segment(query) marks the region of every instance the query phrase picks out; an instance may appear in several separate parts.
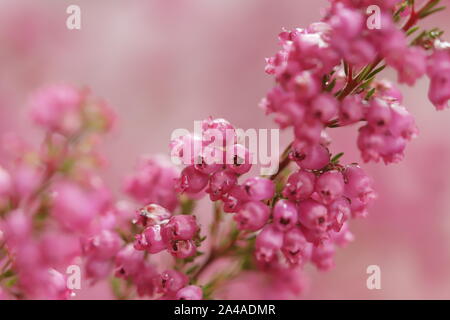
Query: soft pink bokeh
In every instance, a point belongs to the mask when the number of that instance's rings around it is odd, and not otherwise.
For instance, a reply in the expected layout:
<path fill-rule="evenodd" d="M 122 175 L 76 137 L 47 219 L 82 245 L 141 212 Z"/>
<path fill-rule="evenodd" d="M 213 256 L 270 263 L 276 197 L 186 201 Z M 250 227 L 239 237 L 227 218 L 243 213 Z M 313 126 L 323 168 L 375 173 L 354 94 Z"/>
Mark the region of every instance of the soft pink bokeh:
<path fill-rule="evenodd" d="M 110 184 L 118 193 L 123 176 L 131 170 L 140 154 L 167 152 L 170 135 L 175 128 L 193 129 L 193 121 L 203 119 L 210 115 L 226 118 L 240 128 L 276 128 L 256 105 L 272 85 L 272 78 L 264 74 L 265 58 L 277 50 L 277 35 L 281 28 L 301 27 L 319 19 L 321 10 L 326 4 L 325 0 L 98 0 L 38 0 L 2 0 L 0 6 L 0 41 L 2 48 L 0 55 L 0 133 L 15 131 L 34 142 L 39 141 L 26 116 L 26 101 L 33 90 L 47 84 L 64 83 L 90 87 L 98 96 L 105 97 L 117 110 L 120 121 L 118 129 L 107 139 L 104 151 L 110 163 L 104 174 Z M 403 87 L 406 105 L 415 116 L 420 129 L 420 136 L 408 146 L 405 160 L 399 165 L 364 165 L 375 179 L 379 197 L 368 218 L 353 224 L 356 241 L 337 253 L 337 266 L 333 271 L 323 274 L 308 268 L 310 288 L 303 298 L 322 299 L 346 298 L 391 299 L 450 299 L 450 111 L 436 112 L 426 96 L 428 80 L 422 80 L 413 88 Z M 333 132 L 333 153 L 345 151 L 344 162 L 361 161 L 355 145 L 356 129 Z M 71 31 L 66 28 L 66 8 L 71 4 L 78 4 L 82 11 L 82 29 Z M 382 273 L 382 289 L 370 291 L 366 286 L 366 267 L 373 264 L 379 265 Z M 86 284 L 78 296 L 84 298 L 109 298 L 106 286 L 101 284 L 91 289 Z M 448 12 L 437 14 L 424 24 L 450 31 Z M 292 133 L 286 132 L 283 136 L 285 145 Z M 393 79 L 393 73 L 385 72 L 385 76 Z"/>

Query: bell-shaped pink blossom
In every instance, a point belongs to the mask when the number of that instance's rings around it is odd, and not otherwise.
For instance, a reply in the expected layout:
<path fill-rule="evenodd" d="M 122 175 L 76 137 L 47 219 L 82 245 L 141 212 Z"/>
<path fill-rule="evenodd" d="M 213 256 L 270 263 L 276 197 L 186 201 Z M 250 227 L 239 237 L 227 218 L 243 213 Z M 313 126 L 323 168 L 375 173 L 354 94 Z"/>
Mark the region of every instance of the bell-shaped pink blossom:
<path fill-rule="evenodd" d="M 343 176 L 340 172 L 336 171 L 329 171 L 324 173 L 316 180 L 315 189 L 317 193 L 320 200 L 325 204 L 329 204 L 336 200 L 342 196 L 344 192 L 344 180 Z"/>
<path fill-rule="evenodd" d="M 268 225 L 257 235 L 255 245 L 255 256 L 258 261 L 269 262 L 273 260 L 276 254 L 281 248 L 283 244 L 283 238 L 284 234 L 279 230 L 272 225 Z"/>
<path fill-rule="evenodd" d="M 329 163 L 330 159 L 330 155 L 328 151 L 324 146 L 320 145 L 303 146 L 299 143 L 294 142 L 290 156 L 301 168 L 306 169 L 316 170 L 320 169 L 324 167 Z"/>
<path fill-rule="evenodd" d="M 273 223 L 275 227 L 279 230 L 283 232 L 287 232 L 291 229 L 297 224 L 298 218 L 298 213 L 296 205 L 293 202 L 283 199 L 278 201 L 275 205 L 273 209 Z"/>
<path fill-rule="evenodd" d="M 258 201 L 251 201 L 242 205 L 239 211 L 235 214 L 234 219 L 237 223 L 239 229 L 242 230 L 256 231 L 262 228 L 266 223 L 269 218 L 270 210 L 268 206 Z"/>
<path fill-rule="evenodd" d="M 283 196 L 287 198 L 292 201 L 297 201 L 304 200 L 310 197 L 314 190 L 316 176 L 312 173 L 304 170 L 300 170 L 297 172 L 295 172 L 290 175 L 284 188 L 282 192 Z"/>
<path fill-rule="evenodd" d="M 258 177 L 253 177 L 248 179 L 244 182 L 243 187 L 247 195 L 249 200 L 253 200 L 256 201 L 270 199 L 274 194 L 275 190 L 275 186 L 272 180 L 264 178 Z"/>
<path fill-rule="evenodd" d="M 195 255 L 197 251 L 195 244 L 192 240 L 175 240 L 170 242 L 168 246 L 168 250 L 172 255 L 173 256 L 180 259 L 184 259 L 189 258 Z"/>
<path fill-rule="evenodd" d="M 196 217 L 191 215 L 178 215 L 170 218 L 167 224 L 163 225 L 161 230 L 161 234 L 163 239 L 166 243 L 173 240 L 189 240 L 193 239 L 199 228 L 197 224 Z"/>
<path fill-rule="evenodd" d="M 189 194 L 194 194 L 198 193 L 204 189 L 208 183 L 208 175 L 205 174 L 195 169 L 193 165 L 187 167 L 181 172 L 181 176 L 178 180 L 176 187 L 179 192 L 185 192 Z"/>
<path fill-rule="evenodd" d="M 201 288 L 197 286 L 191 285 L 183 288 L 179 290 L 176 294 L 175 298 L 178 300 L 202 300 L 203 297 L 203 293 Z"/>
<path fill-rule="evenodd" d="M 327 207 L 318 202 L 311 199 L 309 199 L 299 203 L 298 207 L 299 217 L 300 223 L 306 227 L 310 229 L 325 230 L 327 226 L 327 216 L 328 212 Z"/>

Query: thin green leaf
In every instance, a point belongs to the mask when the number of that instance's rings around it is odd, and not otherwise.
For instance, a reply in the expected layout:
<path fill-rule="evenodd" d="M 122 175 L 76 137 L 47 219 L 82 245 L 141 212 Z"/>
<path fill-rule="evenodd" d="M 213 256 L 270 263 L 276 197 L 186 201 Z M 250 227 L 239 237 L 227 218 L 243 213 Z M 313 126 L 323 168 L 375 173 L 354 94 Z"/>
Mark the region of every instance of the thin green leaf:
<path fill-rule="evenodd" d="M 336 84 L 336 79 L 332 79 L 334 80 L 329 84 L 328 85 L 325 89 L 327 92 L 331 92 L 334 88 Z"/>
<path fill-rule="evenodd" d="M 338 163 L 340 158 L 344 155 L 344 152 L 342 152 L 337 154 L 331 159 L 331 163 L 335 163 L 334 164 Z"/>
<path fill-rule="evenodd" d="M 369 90 L 364 99 L 368 101 L 373 96 L 376 91 L 376 89 L 375 88 L 371 88 L 373 89 Z"/>
<path fill-rule="evenodd" d="M 421 19 L 422 19 L 435 13 L 446 9 L 446 7 L 444 6 L 442 7 L 436 8 L 428 11 L 426 12 L 420 13 L 420 15 L 419 15 Z"/>
<path fill-rule="evenodd" d="M 416 32 L 416 31 L 420 29 L 420 27 L 418 26 L 414 26 L 416 27 L 413 27 L 406 32 L 406 36 L 409 36 Z"/>
<path fill-rule="evenodd" d="M 434 0 L 432 1 L 431 1 L 425 6 L 420 10 L 419 15 L 419 17 L 421 13 L 426 12 L 432 9 L 439 4 L 440 0 Z"/>
<path fill-rule="evenodd" d="M 365 80 L 373 78 L 375 75 L 382 71 L 386 68 L 386 65 L 384 65 L 374 70 L 369 74 L 368 75 L 365 79 Z"/>
<path fill-rule="evenodd" d="M 370 71 L 372 66 L 371 65 L 370 63 L 369 65 L 365 66 L 358 75 L 356 79 L 356 81 L 360 81 L 366 78 L 367 75 Z"/>

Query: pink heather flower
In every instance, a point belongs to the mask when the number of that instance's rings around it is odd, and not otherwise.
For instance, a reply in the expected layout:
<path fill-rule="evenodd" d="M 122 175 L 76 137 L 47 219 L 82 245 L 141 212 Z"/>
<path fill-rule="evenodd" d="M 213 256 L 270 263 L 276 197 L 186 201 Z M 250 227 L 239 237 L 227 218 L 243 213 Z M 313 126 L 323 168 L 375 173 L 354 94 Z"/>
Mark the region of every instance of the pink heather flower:
<path fill-rule="evenodd" d="M 178 300 L 202 300 L 203 297 L 203 293 L 201 288 L 197 286 L 191 285 L 183 288 L 179 290 L 176 294 L 175 298 Z"/>
<path fill-rule="evenodd" d="M 141 251 L 136 251 L 132 245 L 127 245 L 119 251 L 115 259 L 115 263 L 116 267 L 115 276 L 132 282 L 136 287 L 139 296 L 141 297 L 146 295 L 151 296 L 155 293 L 155 280 L 158 276 L 158 275 L 154 266 L 146 262 L 144 253 Z"/>
<path fill-rule="evenodd" d="M 198 193 L 204 189 L 208 183 L 208 175 L 205 174 L 195 169 L 193 165 L 187 167 L 182 171 L 176 187 L 178 192 L 185 192 L 189 194 L 194 194 Z"/>
<path fill-rule="evenodd" d="M 140 271 L 133 277 L 133 282 L 136 286 L 137 292 L 139 297 L 148 296 L 153 296 L 155 292 L 154 280 L 158 275 L 158 274 L 154 266 L 148 263 L 146 263 Z"/>
<path fill-rule="evenodd" d="M 67 286 L 67 281 L 66 276 L 56 270 L 52 269 L 49 272 L 49 278 L 47 290 L 45 297 L 49 299 L 65 300 L 71 298 L 72 292 Z"/>
<path fill-rule="evenodd" d="M 137 218 L 135 221 L 136 223 L 146 227 L 150 225 L 158 225 L 163 223 L 167 221 L 172 215 L 168 210 L 161 206 L 156 204 L 150 204 L 142 208 L 137 211 Z"/>
<path fill-rule="evenodd" d="M 170 142 L 170 153 L 171 157 L 177 158 L 181 160 L 182 164 L 187 165 L 193 165 L 198 158 L 201 154 L 202 147 L 204 144 L 202 137 L 192 134 L 188 134 L 175 139 Z"/>
<path fill-rule="evenodd" d="M 335 51 L 327 42 L 327 37 L 328 29 L 324 28 L 323 30 L 316 30 L 310 29 L 310 31 L 306 30 L 297 33 L 293 38 L 293 44 L 294 51 L 291 56 L 297 55 L 296 56 L 297 61 L 301 63 L 302 69 L 309 70 L 316 74 L 324 74 L 330 72 L 333 67 L 337 64 L 339 58 Z"/>
<path fill-rule="evenodd" d="M 82 125 L 80 110 L 83 97 L 79 91 L 72 87 L 64 85 L 60 85 L 42 89 L 36 92 L 32 97 L 30 102 L 31 108 L 31 116 L 36 123 L 50 131 L 54 131 L 66 135 L 72 134 L 78 131 Z"/>
<path fill-rule="evenodd" d="M 330 155 L 326 147 L 320 145 L 302 146 L 299 142 L 294 142 L 290 156 L 292 160 L 296 162 L 300 168 L 314 170 L 322 169 L 324 167 L 329 163 L 330 159 Z"/>
<path fill-rule="evenodd" d="M 59 232 L 49 232 L 42 235 L 42 238 L 40 244 L 40 248 L 41 256 L 45 264 L 53 267 L 58 268 L 70 264 L 75 258 L 81 254 L 81 250 L 79 240 L 78 238 L 72 235 Z"/>
<path fill-rule="evenodd" d="M 321 245 L 324 241 L 329 241 L 330 237 L 328 229 L 328 223 L 326 228 L 318 229 L 310 229 L 300 224 L 300 228 L 308 242 L 312 243 L 315 246 Z"/>
<path fill-rule="evenodd" d="M 240 175 L 247 173 L 251 169 L 252 165 L 252 156 L 247 148 L 239 144 L 234 144 L 236 145 L 231 145 L 227 147 L 226 152 L 226 160 L 227 168 Z"/>
<path fill-rule="evenodd" d="M 208 187 L 206 191 L 210 196 L 211 200 L 214 201 L 218 200 L 224 195 L 230 191 L 237 183 L 237 176 L 233 171 L 229 170 L 223 170 L 213 174 L 210 178 Z"/>
<path fill-rule="evenodd" d="M 350 204 L 352 216 L 354 218 L 364 218 L 368 216 L 368 208 L 370 204 L 370 202 L 365 202 L 363 201 L 359 198 L 355 198 L 351 199 L 351 204 Z M 374 196 L 373 194 L 373 199 L 376 198 L 375 194 Z"/>
<path fill-rule="evenodd" d="M 83 254 L 88 257 L 93 259 L 100 260 L 105 260 L 112 259 L 117 253 L 120 249 L 122 244 L 122 240 L 117 233 L 106 230 L 103 230 L 97 235 L 88 239 L 86 243 L 83 246 Z"/>
<path fill-rule="evenodd" d="M 195 216 L 189 215 L 178 215 L 170 218 L 167 224 L 163 225 L 161 230 L 161 234 L 163 239 L 166 243 L 173 240 L 189 240 L 193 239 L 196 234 L 199 230 Z"/>
<path fill-rule="evenodd" d="M 276 254 L 281 248 L 283 244 L 283 238 L 284 234 L 272 225 L 268 225 L 257 235 L 255 245 L 255 256 L 258 261 L 269 262 L 273 260 Z"/>
<path fill-rule="evenodd" d="M 330 228 L 338 232 L 340 231 L 343 225 L 351 216 L 351 207 L 350 202 L 347 198 L 343 197 L 333 202 L 328 206 L 328 217 L 330 225 Z"/>
<path fill-rule="evenodd" d="M 361 151 L 364 161 L 373 161 L 377 162 L 381 159 L 386 163 L 398 162 L 402 159 L 407 142 L 417 135 L 417 129 L 413 117 L 408 113 L 406 109 L 394 102 L 388 102 L 387 100 L 375 99 L 372 102 L 367 114 L 368 124 L 360 129 L 358 139 L 358 146 Z"/>
<path fill-rule="evenodd" d="M 124 189 L 126 193 L 142 204 L 153 203 L 157 203 L 172 212 L 176 209 L 178 202 L 176 195 L 174 191 L 175 187 L 175 180 L 179 175 L 178 169 L 171 164 L 169 160 L 160 156 L 155 157 L 143 157 L 139 162 L 137 166 L 136 171 L 133 175 L 128 176 L 124 183 Z"/>
<path fill-rule="evenodd" d="M 314 174 L 303 170 L 299 170 L 298 172 L 292 173 L 289 177 L 285 186 L 282 192 L 282 195 L 290 200 L 295 201 L 305 200 L 310 197 L 314 190 L 315 180 L 316 179 Z"/>
<path fill-rule="evenodd" d="M 282 232 L 286 232 L 293 228 L 297 224 L 298 218 L 298 213 L 297 208 L 295 204 L 287 200 L 282 199 L 278 201 L 275 205 L 273 209 L 273 223 L 276 228 Z"/>
<path fill-rule="evenodd" d="M 95 216 L 99 213 L 99 203 L 95 193 L 90 193 L 74 183 L 68 182 L 64 182 L 58 184 L 55 188 L 55 196 L 53 201 L 52 214 L 62 227 L 72 231 L 84 232 L 88 231 L 90 225 Z"/>
<path fill-rule="evenodd" d="M 259 106 L 264 110 L 266 114 L 274 114 L 275 121 L 281 128 L 285 128 L 292 125 L 300 123 L 304 118 L 305 111 L 305 107 L 299 103 L 294 100 L 294 94 L 286 92 L 283 88 L 277 86 L 272 89 L 267 95 L 267 97 L 262 99 Z M 319 85 L 313 87 L 319 88 Z M 317 89 L 312 89 L 315 91 Z"/>
<path fill-rule="evenodd" d="M 319 121 L 307 121 L 295 126 L 294 130 L 295 138 L 299 141 L 304 141 L 310 145 L 314 145 L 320 142 L 321 136 L 324 128 L 324 124 Z"/>
<path fill-rule="evenodd" d="M 227 120 L 223 119 L 214 119 L 210 118 L 203 121 L 202 126 L 203 133 L 202 134 L 202 139 L 206 145 L 211 144 L 220 147 L 224 147 L 231 144 L 235 144 L 237 139 L 235 129 Z"/>
<path fill-rule="evenodd" d="M 245 230 L 256 231 L 260 229 L 265 225 L 269 218 L 270 214 L 270 210 L 268 206 L 260 202 L 256 201 L 251 201 L 242 205 L 239 211 L 234 215 L 234 219 L 237 223 L 239 230 Z"/>
<path fill-rule="evenodd" d="M 361 156 L 365 162 L 373 161 L 378 162 L 382 159 L 386 163 L 397 163 L 403 159 L 404 151 L 406 144 L 406 140 L 401 137 L 388 136 L 382 133 L 378 133 L 371 127 L 365 126 L 359 129 L 358 146 L 361 152 Z"/>
<path fill-rule="evenodd" d="M 299 203 L 298 207 L 299 217 L 300 223 L 309 229 L 318 230 L 322 231 L 326 229 L 327 225 L 327 216 L 328 212 L 327 207 L 323 205 L 318 202 L 311 199 L 309 199 Z"/>
<path fill-rule="evenodd" d="M 111 272 L 113 268 L 113 264 L 111 260 L 100 260 L 88 258 L 85 262 L 85 270 L 86 278 L 92 280 L 92 284 L 97 282 L 98 281 L 107 277 Z"/>
<path fill-rule="evenodd" d="M 158 253 L 166 249 L 167 245 L 167 242 L 163 240 L 161 233 L 161 226 L 157 225 L 153 225 L 146 228 L 142 233 L 135 236 L 134 248 L 137 250 L 145 250 L 148 252 L 153 254 Z"/>
<path fill-rule="evenodd" d="M 347 125 L 361 121 L 364 117 L 364 107 L 363 102 L 360 97 L 355 95 L 351 95 L 346 97 L 342 102 L 340 107 L 339 122 L 340 125 Z"/>
<path fill-rule="evenodd" d="M 335 97 L 331 95 L 327 94 L 319 94 L 311 103 L 311 109 L 310 111 L 313 119 L 318 120 L 326 124 L 330 121 L 337 115 L 338 109 L 338 103 Z"/>
<path fill-rule="evenodd" d="M 18 210 L 11 211 L 0 225 L 3 232 L 3 237 L 6 242 L 12 246 L 17 246 L 28 241 L 30 239 L 32 230 L 32 221 L 30 216 L 25 214 L 21 209 L 16 209 Z"/>
<path fill-rule="evenodd" d="M 294 81 L 294 88 L 297 94 L 301 97 L 305 99 L 309 99 L 315 97 L 320 91 L 320 86 L 317 80 L 314 76 L 310 71 L 305 70 L 300 72 L 295 76 Z"/>
<path fill-rule="evenodd" d="M 360 36 L 363 28 L 363 24 L 365 20 L 361 13 L 357 10 L 347 7 L 341 4 L 337 4 L 332 8 L 333 12 L 328 22 L 333 30 L 333 36 L 338 36 L 345 37 L 346 43 L 350 39 Z"/>
<path fill-rule="evenodd" d="M 316 181 L 315 190 L 317 193 L 320 200 L 325 204 L 329 204 L 341 197 L 344 192 L 344 181 L 343 176 L 340 172 L 336 171 L 328 171 L 321 175 Z"/>
<path fill-rule="evenodd" d="M 375 32 L 371 31 L 371 38 L 376 45 L 379 49 L 381 56 L 385 57 L 385 58 L 389 65 L 393 66 L 395 68 L 400 67 L 402 55 L 408 52 L 408 42 L 406 37 L 404 33 L 396 27 L 393 23 L 392 17 L 382 14 L 381 17 L 381 24 L 384 24 L 384 28 L 379 29 Z"/>
<path fill-rule="evenodd" d="M 223 204 L 223 208 L 224 212 L 231 213 L 237 212 L 241 207 L 243 203 L 245 203 L 248 199 L 248 198 L 245 192 L 242 187 L 243 186 L 235 185 L 230 191 L 227 195 L 222 198 Z"/>
<path fill-rule="evenodd" d="M 311 245 L 306 239 L 303 233 L 300 228 L 295 228 L 284 234 L 282 250 L 283 253 L 288 262 L 293 265 L 302 265 L 307 259 L 307 250 Z"/>
<path fill-rule="evenodd" d="M 359 166 L 355 165 L 350 165 L 345 168 L 344 174 L 345 182 L 345 196 L 351 199 L 355 199 L 356 198 L 367 204 L 374 199 L 375 195 L 374 191 L 372 187 L 372 180 Z"/>
<path fill-rule="evenodd" d="M 38 188 L 42 181 L 43 177 L 43 173 L 41 169 L 24 163 L 20 163 L 15 169 L 12 174 L 13 181 L 14 185 L 14 190 L 20 198 L 24 199 L 31 195 Z"/>
<path fill-rule="evenodd" d="M 160 276 L 155 278 L 155 284 L 158 292 L 171 296 L 175 295 L 178 291 L 186 286 L 189 282 L 189 278 L 184 274 L 175 270 L 166 270 L 160 274 Z"/>
<path fill-rule="evenodd" d="M 442 74 L 432 77 L 431 80 L 428 97 L 432 103 L 433 103 L 437 110 L 442 110 L 448 107 L 448 102 L 450 99 L 450 77 L 448 72 L 442 72 Z"/>
<path fill-rule="evenodd" d="M 441 110 L 446 108 L 449 106 L 448 102 L 450 99 L 450 52 L 449 48 L 444 50 L 437 50 L 428 58 L 428 62 L 427 73 L 430 79 L 430 86 L 428 94 L 429 99 L 433 103 L 437 110 Z"/>
<path fill-rule="evenodd" d="M 386 100 L 388 100 L 395 101 L 401 104 L 403 100 L 403 96 L 402 92 L 389 81 L 387 80 L 381 80 L 379 81 L 374 81 L 373 86 L 376 90 L 374 97 L 379 97 Z"/>
<path fill-rule="evenodd" d="M 350 8 L 339 3 L 332 7 L 331 12 L 327 20 L 331 27 L 330 42 L 333 48 L 339 52 L 348 63 L 358 66 L 369 63 L 376 57 L 376 52 L 374 47 L 362 31 L 366 19 L 364 12 Z"/>
<path fill-rule="evenodd" d="M 175 257 L 181 259 L 185 259 L 191 257 L 195 255 L 197 251 L 195 244 L 192 240 L 173 240 L 175 241 L 171 241 L 167 248 L 169 252 L 170 253 Z"/>
<path fill-rule="evenodd" d="M 343 247 L 354 240 L 354 236 L 350 231 L 346 222 L 343 226 L 340 231 L 332 231 L 331 234 L 331 240 L 337 245 L 341 247 Z"/>
<path fill-rule="evenodd" d="M 374 131 L 379 132 L 385 132 L 389 126 L 390 121 L 392 115 L 391 110 L 387 102 L 379 99 L 374 99 L 371 103 L 366 115 L 366 119 L 369 125 Z"/>
<path fill-rule="evenodd" d="M 414 85 L 417 79 L 421 78 L 426 72 L 426 53 L 424 49 L 416 47 L 409 48 L 405 48 L 405 52 L 399 52 L 399 56 L 392 61 L 388 55 L 387 62 L 395 68 L 398 72 L 398 83 L 404 83 L 410 86 Z"/>
<path fill-rule="evenodd" d="M 222 169 L 225 155 L 222 149 L 218 147 L 214 146 L 208 146 L 203 149 L 202 155 L 199 155 L 197 163 L 194 165 L 195 169 L 205 174 L 212 174 Z"/>
<path fill-rule="evenodd" d="M 245 191 L 248 196 L 248 199 L 256 201 L 269 199 L 272 198 L 275 192 L 275 186 L 272 180 L 264 178 L 258 177 L 254 177 L 248 179 L 244 182 L 243 187 Z"/>
<path fill-rule="evenodd" d="M 334 245 L 330 242 L 325 242 L 321 245 L 317 246 L 314 247 L 312 251 L 311 260 L 316 266 L 319 270 L 323 271 L 327 271 L 333 268 L 335 264 L 334 263 L 334 258 L 335 250 Z"/>
<path fill-rule="evenodd" d="M 407 140 L 411 140 L 411 139 L 416 137 L 418 133 L 418 129 L 416 125 L 414 117 L 402 106 L 394 103 L 391 107 L 391 118 L 390 125 L 389 129 L 390 133 L 397 137 L 401 137 Z"/>
<path fill-rule="evenodd" d="M 129 244 L 120 250 L 117 254 L 115 258 L 116 271 L 115 273 L 116 277 L 127 279 L 131 277 L 134 277 L 144 269 L 145 261 L 144 251 L 138 251 L 134 249 L 133 245 Z"/>

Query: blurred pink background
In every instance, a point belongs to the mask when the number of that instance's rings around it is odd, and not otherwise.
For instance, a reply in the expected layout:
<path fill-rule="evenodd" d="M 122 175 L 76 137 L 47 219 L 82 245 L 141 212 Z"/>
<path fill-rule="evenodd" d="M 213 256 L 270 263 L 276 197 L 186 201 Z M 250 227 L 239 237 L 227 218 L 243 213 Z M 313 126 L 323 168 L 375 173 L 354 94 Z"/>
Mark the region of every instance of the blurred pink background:
<path fill-rule="evenodd" d="M 121 179 L 132 169 L 138 156 L 145 153 L 167 153 L 171 131 L 177 128 L 193 129 L 193 122 L 210 116 L 226 118 L 239 128 L 276 128 L 256 105 L 274 83 L 264 72 L 265 58 L 278 51 L 277 35 L 282 28 L 303 27 L 319 19 L 326 0 L 99 0 L 2 0 L 0 4 L 0 44 L 0 134 L 14 131 L 32 141 L 38 141 L 26 115 L 26 104 L 29 94 L 35 89 L 51 83 L 65 83 L 90 87 L 96 95 L 106 98 L 119 114 L 119 128 L 106 140 L 104 151 L 110 162 L 105 174 L 113 189 L 119 192 Z M 406 107 L 415 115 L 421 135 L 408 146 L 405 160 L 399 165 L 363 165 L 374 178 L 379 197 L 368 218 L 351 225 L 357 241 L 338 251 L 336 269 L 322 274 L 309 267 L 310 287 L 302 299 L 450 299 L 450 111 L 436 112 L 426 96 L 428 81 L 424 79 L 414 88 L 403 87 Z M 355 144 L 356 128 L 350 130 L 333 132 L 333 153 L 345 151 L 344 162 L 361 161 Z M 81 7 L 82 30 L 66 29 L 66 7 L 74 3 Z M 381 290 L 368 290 L 366 286 L 366 267 L 374 264 L 381 267 Z M 101 284 L 93 288 L 84 287 L 78 298 L 109 298 L 106 287 Z M 449 11 L 433 15 L 432 24 L 450 32 Z M 283 136 L 283 146 L 287 144 L 292 132 L 285 132 Z M 393 73 L 385 72 L 384 76 L 393 79 Z M 430 21 L 422 24 L 431 26 Z"/>

